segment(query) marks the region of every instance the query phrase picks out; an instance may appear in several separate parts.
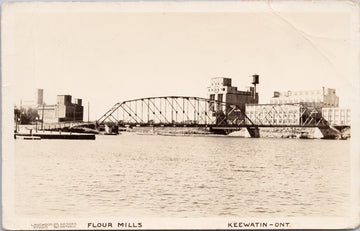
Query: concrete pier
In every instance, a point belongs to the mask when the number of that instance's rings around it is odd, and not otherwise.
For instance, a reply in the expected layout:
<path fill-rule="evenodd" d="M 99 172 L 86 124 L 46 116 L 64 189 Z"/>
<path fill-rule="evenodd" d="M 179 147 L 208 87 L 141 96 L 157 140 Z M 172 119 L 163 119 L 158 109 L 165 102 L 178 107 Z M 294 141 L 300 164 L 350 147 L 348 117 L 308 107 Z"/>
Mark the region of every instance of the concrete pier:
<path fill-rule="evenodd" d="M 252 138 L 260 138 L 260 132 L 258 127 L 247 127 L 247 130 L 251 137 Z"/>

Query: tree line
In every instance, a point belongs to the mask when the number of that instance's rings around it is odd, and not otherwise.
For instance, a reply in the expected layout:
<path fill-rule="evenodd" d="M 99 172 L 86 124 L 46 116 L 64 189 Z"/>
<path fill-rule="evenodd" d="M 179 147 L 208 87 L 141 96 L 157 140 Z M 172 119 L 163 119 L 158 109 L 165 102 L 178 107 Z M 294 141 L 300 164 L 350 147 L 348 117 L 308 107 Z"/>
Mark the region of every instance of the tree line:
<path fill-rule="evenodd" d="M 31 123 L 36 121 L 39 117 L 37 109 L 31 108 L 26 109 L 21 107 L 22 108 L 15 108 L 14 111 L 14 119 L 21 124 L 31 124 Z"/>

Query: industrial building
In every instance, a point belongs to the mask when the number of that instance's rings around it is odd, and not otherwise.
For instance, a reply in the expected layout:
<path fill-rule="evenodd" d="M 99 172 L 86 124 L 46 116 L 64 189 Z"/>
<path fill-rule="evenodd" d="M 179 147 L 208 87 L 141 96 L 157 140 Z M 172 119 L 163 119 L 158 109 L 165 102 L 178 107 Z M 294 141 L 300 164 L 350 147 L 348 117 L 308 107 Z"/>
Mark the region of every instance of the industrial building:
<path fill-rule="evenodd" d="M 255 105 L 247 104 L 246 107 L 246 115 L 253 123 L 261 125 L 283 125 L 290 126 L 307 125 L 316 124 L 322 120 L 321 109 L 301 103 L 295 104 L 259 104 Z"/>
<path fill-rule="evenodd" d="M 81 99 L 75 99 L 75 103 L 72 103 L 72 95 L 57 95 L 57 104 L 53 105 L 38 104 L 37 108 L 40 119 L 42 121 L 45 123 L 51 123 L 71 121 L 83 121 L 83 108 Z M 43 98 L 39 96 L 38 99 L 42 99 Z"/>
<path fill-rule="evenodd" d="M 331 125 L 343 125 L 350 126 L 351 124 L 351 110 L 346 108 L 322 108 L 322 115 L 330 124 Z"/>
<path fill-rule="evenodd" d="M 323 87 L 322 89 L 316 90 L 298 91 L 274 92 L 274 96 L 270 100 L 270 104 L 246 105 L 246 114 L 255 124 L 272 125 L 276 124 L 279 125 L 296 125 L 319 122 L 322 118 L 322 113 L 329 112 L 328 110 L 322 110 L 325 108 L 336 108 L 339 104 L 339 98 L 336 94 L 335 89 L 327 88 Z M 327 116 L 323 118 L 327 120 Z M 331 109 L 330 113 L 333 113 Z M 311 121 L 308 121 L 310 117 Z"/>
<path fill-rule="evenodd" d="M 326 107 L 339 107 L 339 98 L 336 94 L 335 89 L 327 88 L 323 87 L 322 89 L 317 90 L 297 91 L 293 91 L 279 92 L 275 91 L 273 96 L 270 101 L 270 104 L 285 104 L 300 103 L 321 108 Z"/>
<path fill-rule="evenodd" d="M 211 85 L 208 89 L 207 93 L 208 93 L 208 99 L 220 101 L 226 103 L 238 105 L 243 112 L 245 109 L 245 104 L 251 103 L 256 105 L 258 102 L 258 93 L 256 93 L 255 87 L 258 82 L 258 76 L 257 76 L 254 87 L 248 87 L 246 91 L 239 91 L 237 87 L 232 86 L 232 79 L 223 77 L 216 77 L 211 79 Z M 219 103 L 215 105 L 214 111 L 225 110 L 221 109 Z"/>
<path fill-rule="evenodd" d="M 300 104 L 288 104 L 284 105 L 270 104 L 259 104 L 255 105 L 251 104 L 246 104 L 246 115 L 253 123 L 263 125 L 275 125 L 273 124 L 282 125 L 299 125 L 301 121 L 301 116 L 302 108 Z"/>

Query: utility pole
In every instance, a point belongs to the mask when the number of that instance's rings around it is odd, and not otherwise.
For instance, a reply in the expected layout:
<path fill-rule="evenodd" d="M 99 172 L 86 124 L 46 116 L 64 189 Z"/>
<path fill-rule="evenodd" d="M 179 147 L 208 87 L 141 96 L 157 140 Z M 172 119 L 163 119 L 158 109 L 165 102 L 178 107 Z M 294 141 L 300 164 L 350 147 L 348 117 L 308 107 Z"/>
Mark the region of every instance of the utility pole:
<path fill-rule="evenodd" d="M 44 131 L 43 125 L 44 123 L 44 102 L 42 105 L 42 121 L 41 130 Z"/>
<path fill-rule="evenodd" d="M 35 120 L 36 122 L 36 129 L 35 130 L 37 134 L 38 131 L 38 123 L 39 117 L 37 115 Z"/>

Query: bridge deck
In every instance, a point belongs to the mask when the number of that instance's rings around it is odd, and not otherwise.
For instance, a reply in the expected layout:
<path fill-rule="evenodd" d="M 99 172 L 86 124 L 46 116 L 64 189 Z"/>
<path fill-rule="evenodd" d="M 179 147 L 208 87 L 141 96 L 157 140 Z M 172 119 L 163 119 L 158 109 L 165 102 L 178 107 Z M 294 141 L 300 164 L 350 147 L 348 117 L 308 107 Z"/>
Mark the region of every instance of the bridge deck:
<path fill-rule="evenodd" d="M 307 127 L 311 128 L 318 127 L 329 127 L 325 125 L 274 125 L 260 125 L 256 124 L 252 125 L 251 124 L 229 125 L 225 125 L 205 124 L 186 124 L 182 123 L 172 124 L 142 124 L 128 123 L 123 125 L 124 126 L 137 127 L 208 127 L 214 129 L 232 129 L 258 127 L 262 128 L 281 127 Z"/>

